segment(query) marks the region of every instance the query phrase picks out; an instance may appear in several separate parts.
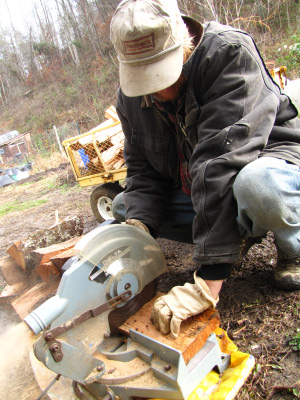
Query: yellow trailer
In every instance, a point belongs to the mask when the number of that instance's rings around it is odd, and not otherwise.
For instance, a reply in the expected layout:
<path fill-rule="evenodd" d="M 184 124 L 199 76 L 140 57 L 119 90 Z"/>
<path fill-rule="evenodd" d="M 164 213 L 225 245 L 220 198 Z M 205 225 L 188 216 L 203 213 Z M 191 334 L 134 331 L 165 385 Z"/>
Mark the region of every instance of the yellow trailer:
<path fill-rule="evenodd" d="M 93 213 L 96 219 L 100 222 L 113 218 L 112 213 L 112 201 L 117 194 L 124 190 L 122 186 L 125 180 L 127 171 L 123 157 L 124 139 L 124 135 L 114 107 L 111 106 L 106 112 L 105 116 L 109 118 L 103 123 L 94 129 L 86 133 L 64 140 L 62 144 L 69 160 L 75 177 L 81 187 L 92 186 L 96 186 L 91 195 L 90 202 Z"/>

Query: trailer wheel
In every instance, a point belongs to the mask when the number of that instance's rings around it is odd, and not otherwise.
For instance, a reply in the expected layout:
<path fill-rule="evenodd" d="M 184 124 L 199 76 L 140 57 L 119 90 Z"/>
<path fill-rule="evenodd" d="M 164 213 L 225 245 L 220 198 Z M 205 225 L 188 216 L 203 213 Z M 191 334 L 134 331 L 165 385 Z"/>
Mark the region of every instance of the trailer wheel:
<path fill-rule="evenodd" d="M 116 195 L 125 190 L 117 183 L 105 183 L 95 188 L 91 194 L 90 201 L 91 208 L 94 215 L 97 221 L 101 223 L 109 219 L 113 219 L 112 210 L 112 202 Z"/>

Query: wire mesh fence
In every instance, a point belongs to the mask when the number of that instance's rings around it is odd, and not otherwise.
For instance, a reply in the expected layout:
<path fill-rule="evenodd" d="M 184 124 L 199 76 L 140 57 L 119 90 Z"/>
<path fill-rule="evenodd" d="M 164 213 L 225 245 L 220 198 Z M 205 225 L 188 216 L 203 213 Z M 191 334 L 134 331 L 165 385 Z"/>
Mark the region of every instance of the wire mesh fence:
<path fill-rule="evenodd" d="M 79 124 L 75 121 L 62 125 L 59 127 L 53 127 L 53 128 L 43 132 L 35 133 L 31 138 L 33 147 L 36 152 L 42 155 L 46 155 L 51 153 L 55 151 L 60 151 L 60 143 L 65 140 L 76 135 L 80 134 Z"/>

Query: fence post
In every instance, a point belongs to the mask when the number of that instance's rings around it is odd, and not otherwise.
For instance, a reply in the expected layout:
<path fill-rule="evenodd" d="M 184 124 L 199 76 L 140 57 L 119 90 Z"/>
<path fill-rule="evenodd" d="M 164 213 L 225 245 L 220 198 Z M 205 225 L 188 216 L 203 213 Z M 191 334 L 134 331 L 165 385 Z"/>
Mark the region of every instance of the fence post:
<path fill-rule="evenodd" d="M 57 126 L 53 126 L 53 127 L 56 137 L 60 151 L 62 155 L 64 155 L 62 147 L 60 141 L 56 127 Z"/>

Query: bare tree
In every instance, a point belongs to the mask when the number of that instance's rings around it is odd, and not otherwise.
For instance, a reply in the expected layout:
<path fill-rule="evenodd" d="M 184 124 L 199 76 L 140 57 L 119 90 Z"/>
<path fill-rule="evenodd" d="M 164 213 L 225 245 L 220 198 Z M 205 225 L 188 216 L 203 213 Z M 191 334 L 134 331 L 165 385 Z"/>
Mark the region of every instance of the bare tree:
<path fill-rule="evenodd" d="M 61 25 L 61 30 L 67 43 L 71 56 L 76 65 L 79 66 L 80 64 L 80 58 L 78 49 L 76 45 L 77 40 L 81 38 L 76 36 L 74 35 L 78 32 L 77 27 L 75 30 L 76 23 L 73 19 L 73 9 L 71 14 L 64 0 L 59 1 L 55 0 L 56 5 Z"/>

